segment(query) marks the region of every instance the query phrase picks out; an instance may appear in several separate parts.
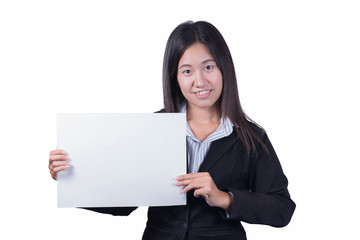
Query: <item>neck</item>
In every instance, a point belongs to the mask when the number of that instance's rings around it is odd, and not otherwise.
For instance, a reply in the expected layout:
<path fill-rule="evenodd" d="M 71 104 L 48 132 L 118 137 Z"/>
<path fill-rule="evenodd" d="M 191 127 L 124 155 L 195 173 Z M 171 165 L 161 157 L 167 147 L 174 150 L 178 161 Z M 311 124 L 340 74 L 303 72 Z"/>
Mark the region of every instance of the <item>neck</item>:
<path fill-rule="evenodd" d="M 220 121 L 221 119 L 221 112 L 220 107 L 218 103 L 217 103 L 212 106 L 208 108 L 202 108 L 198 107 L 188 104 L 187 107 L 187 120 L 189 121 L 193 121 L 203 123 L 216 121 Z"/>

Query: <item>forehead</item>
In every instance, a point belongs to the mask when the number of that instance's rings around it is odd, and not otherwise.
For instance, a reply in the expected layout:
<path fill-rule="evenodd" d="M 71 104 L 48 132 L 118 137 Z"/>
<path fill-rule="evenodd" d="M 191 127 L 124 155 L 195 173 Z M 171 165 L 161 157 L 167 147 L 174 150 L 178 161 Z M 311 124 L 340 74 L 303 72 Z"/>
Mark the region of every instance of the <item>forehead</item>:
<path fill-rule="evenodd" d="M 213 57 L 210 52 L 206 45 L 205 45 L 201 43 L 195 43 L 187 48 L 180 59 L 179 64 L 185 62 L 194 62 L 194 63 L 198 62 L 202 62 L 209 59 L 213 60 Z"/>

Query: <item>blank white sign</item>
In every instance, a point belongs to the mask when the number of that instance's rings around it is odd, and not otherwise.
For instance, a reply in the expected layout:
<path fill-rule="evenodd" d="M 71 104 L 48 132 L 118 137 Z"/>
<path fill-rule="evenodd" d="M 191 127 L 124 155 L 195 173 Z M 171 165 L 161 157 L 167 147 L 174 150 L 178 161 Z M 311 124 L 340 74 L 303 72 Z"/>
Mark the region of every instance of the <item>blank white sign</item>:
<path fill-rule="evenodd" d="M 69 155 L 71 166 L 68 170 L 58 173 L 58 207 L 104 207 L 127 206 L 161 206 L 186 205 L 186 195 L 180 192 L 182 188 L 174 185 L 176 176 L 186 174 L 186 118 L 184 113 L 144 113 L 132 114 L 110 113 L 101 114 L 83 113 L 57 114 L 57 147 L 66 151 Z"/>

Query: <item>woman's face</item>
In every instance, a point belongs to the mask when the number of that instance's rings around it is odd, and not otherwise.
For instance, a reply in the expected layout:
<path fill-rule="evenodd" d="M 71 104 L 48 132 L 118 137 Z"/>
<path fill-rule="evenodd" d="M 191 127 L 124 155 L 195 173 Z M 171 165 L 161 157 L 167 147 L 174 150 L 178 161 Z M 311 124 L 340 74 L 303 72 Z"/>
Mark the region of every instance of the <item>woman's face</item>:
<path fill-rule="evenodd" d="M 186 49 L 181 58 L 178 65 L 178 72 L 177 77 L 180 88 L 183 95 L 186 99 L 189 107 L 202 108 L 209 108 L 214 107 L 222 92 L 223 81 L 221 72 L 214 59 L 205 45 L 201 43 L 195 43 Z"/>

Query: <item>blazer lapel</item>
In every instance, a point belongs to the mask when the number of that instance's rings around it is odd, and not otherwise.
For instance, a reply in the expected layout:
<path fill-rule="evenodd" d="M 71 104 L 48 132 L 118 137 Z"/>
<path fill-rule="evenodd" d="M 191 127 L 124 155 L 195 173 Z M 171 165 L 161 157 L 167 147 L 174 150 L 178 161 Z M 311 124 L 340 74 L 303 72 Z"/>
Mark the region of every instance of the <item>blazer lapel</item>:
<path fill-rule="evenodd" d="M 235 129 L 234 129 L 232 133 L 228 136 L 224 138 L 219 139 L 213 142 L 212 143 L 206 156 L 202 164 L 200 165 L 199 172 L 208 172 L 211 167 L 230 149 L 237 140 L 238 138 Z"/>

